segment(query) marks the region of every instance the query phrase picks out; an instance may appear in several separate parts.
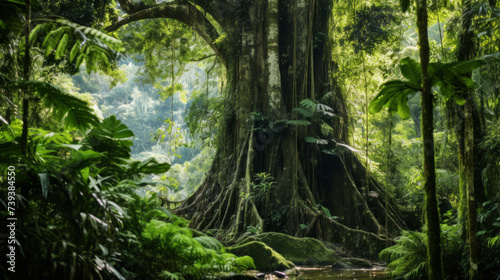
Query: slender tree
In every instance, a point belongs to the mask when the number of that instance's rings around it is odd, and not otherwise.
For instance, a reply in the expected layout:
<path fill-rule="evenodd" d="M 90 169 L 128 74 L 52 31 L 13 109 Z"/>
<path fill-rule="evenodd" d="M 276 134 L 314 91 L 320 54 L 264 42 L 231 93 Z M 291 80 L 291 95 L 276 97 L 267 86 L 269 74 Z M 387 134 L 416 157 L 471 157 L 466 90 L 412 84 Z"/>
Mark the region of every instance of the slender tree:
<path fill-rule="evenodd" d="M 464 97 L 466 101 L 464 108 L 457 108 L 458 112 L 458 122 L 460 135 L 458 139 L 460 140 L 459 147 L 459 163 L 461 176 L 460 189 L 460 197 L 461 199 L 460 212 L 462 220 L 467 221 L 467 231 L 469 247 L 470 264 L 469 275 L 471 280 L 479 279 L 478 261 L 478 249 L 476 237 L 477 233 L 477 225 L 476 218 L 477 214 L 476 205 L 475 189 L 474 142 L 475 127 L 474 122 L 474 102 L 472 94 L 473 89 L 463 89 L 461 93 Z M 462 61 L 469 60 L 474 58 L 474 33 L 471 29 L 472 21 L 470 14 L 472 0 L 462 0 L 462 21 L 461 32 L 459 36 L 459 42 L 457 56 L 458 61 Z M 465 214 L 465 207 L 467 207 L 467 214 Z M 472 75 L 468 74 L 469 78 Z"/>
<path fill-rule="evenodd" d="M 427 8 L 427 0 L 417 0 L 417 22 L 419 38 L 419 51 L 421 64 L 422 80 L 422 129 L 423 151 L 423 166 L 425 185 L 424 183 L 425 199 L 425 217 L 427 232 L 428 275 L 430 280 L 443 280 L 443 272 L 441 246 L 441 236 L 439 215 L 436 192 L 435 158 L 434 154 L 433 119 L 433 97 L 430 80 L 428 76 L 429 54 L 430 50 L 429 46 L 427 28 L 428 23 Z"/>
<path fill-rule="evenodd" d="M 23 78 L 25 81 L 29 81 L 30 77 L 31 64 L 30 49 L 30 44 L 29 35 L 31 31 L 31 0 L 27 0 L 26 3 L 26 18 L 25 31 L 25 43 L 23 73 Z M 30 91 L 29 93 L 29 87 L 23 91 L 23 100 L 22 104 L 23 112 L 22 119 L 23 123 L 21 139 L 20 144 L 22 154 L 26 156 L 27 152 L 28 133 L 29 111 Z"/>

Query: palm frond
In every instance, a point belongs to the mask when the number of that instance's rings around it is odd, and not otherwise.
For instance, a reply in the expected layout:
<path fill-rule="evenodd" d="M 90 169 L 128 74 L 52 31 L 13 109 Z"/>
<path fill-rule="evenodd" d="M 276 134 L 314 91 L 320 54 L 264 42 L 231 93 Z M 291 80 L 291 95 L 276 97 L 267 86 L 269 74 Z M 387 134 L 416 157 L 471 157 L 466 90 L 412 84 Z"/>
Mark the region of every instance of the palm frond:
<path fill-rule="evenodd" d="M 68 94 L 64 90 L 49 83 L 34 81 L 14 80 L 0 74 L 0 88 L 18 89 L 29 90 L 42 98 L 45 108 L 51 108 L 55 117 L 60 120 L 64 120 L 65 129 L 69 130 L 73 129 L 84 130 L 98 123 L 98 118 L 94 115 L 92 110 L 88 105 L 88 103 L 73 96 Z"/>

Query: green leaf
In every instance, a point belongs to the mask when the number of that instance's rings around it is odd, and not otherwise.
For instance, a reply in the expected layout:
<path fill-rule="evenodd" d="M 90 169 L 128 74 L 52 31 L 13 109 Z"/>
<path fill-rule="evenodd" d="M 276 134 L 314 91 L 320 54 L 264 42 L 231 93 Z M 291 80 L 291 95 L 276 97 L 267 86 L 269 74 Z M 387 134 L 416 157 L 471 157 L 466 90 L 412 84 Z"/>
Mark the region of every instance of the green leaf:
<path fill-rule="evenodd" d="M 420 64 L 414 60 L 408 57 L 401 59 L 400 64 L 400 66 L 399 64 L 403 76 L 408 80 L 415 89 L 419 89 L 421 84 L 422 76 Z"/>
<path fill-rule="evenodd" d="M 69 37 L 69 36 L 66 32 L 62 37 L 58 45 L 55 55 L 55 59 L 58 60 L 65 54 L 67 43 L 68 45 Z"/>
<path fill-rule="evenodd" d="M 300 103 L 302 106 L 310 111 L 314 111 L 316 108 L 316 102 L 312 101 L 314 100 L 308 99 L 303 99 Z"/>
<path fill-rule="evenodd" d="M 72 62 L 74 60 L 80 49 L 81 40 L 77 40 L 74 44 L 70 52 L 70 56 L 69 61 Z"/>
<path fill-rule="evenodd" d="M 88 150 L 84 151 L 75 151 L 71 154 L 73 155 L 72 159 L 68 165 L 77 170 L 80 170 L 93 164 L 97 162 L 101 159 L 101 153 L 96 152 L 91 150 Z"/>
<path fill-rule="evenodd" d="M 44 28 L 44 24 L 40 24 L 33 28 L 33 29 L 30 34 L 29 37 L 30 44 L 33 44 L 34 41 L 37 40 L 40 33 Z"/>
<path fill-rule="evenodd" d="M 218 251 L 224 249 L 224 246 L 216 239 L 212 237 L 208 236 L 201 236 L 193 238 L 198 241 L 202 246 L 206 248 L 211 249 Z"/>
<path fill-rule="evenodd" d="M 83 53 L 78 56 L 75 64 L 77 65 L 74 67 L 78 69 L 82 63 L 86 55 Z"/>
<path fill-rule="evenodd" d="M 479 59 L 475 60 L 471 60 L 455 63 L 454 62 L 453 68 L 452 66 L 454 72 L 458 74 L 465 74 L 470 72 L 486 64 L 487 64 L 486 61 Z"/>
<path fill-rule="evenodd" d="M 0 84 L 0 88 L 23 89 L 28 89 L 41 97 L 46 108 L 52 108 L 54 117 L 60 121 L 64 121 L 65 129 L 69 130 L 73 129 L 84 130 L 98 123 L 97 117 L 93 114 L 93 110 L 88 106 L 87 102 L 81 100 L 73 96 L 68 94 L 61 89 L 49 83 L 35 81 L 13 80 L 8 80 L 6 84 Z"/>
<path fill-rule="evenodd" d="M 119 139 L 127 138 L 135 136 L 133 132 L 125 125 L 120 122 L 122 121 L 115 119 L 117 118 L 113 115 L 106 119 L 102 121 L 98 128 L 102 129 L 103 134 L 112 138 Z"/>
<path fill-rule="evenodd" d="M 407 104 L 408 99 L 408 95 L 418 92 L 418 90 L 414 88 L 412 84 L 406 81 L 396 80 L 391 80 L 381 85 L 379 92 L 375 97 L 369 104 L 369 112 L 373 114 L 373 113 L 377 113 L 382 110 L 383 107 L 388 107 L 390 111 L 398 111 L 399 115 L 403 118 L 409 118 L 409 108 Z"/>
<path fill-rule="evenodd" d="M 87 167 L 81 169 L 80 172 L 84 181 L 87 183 L 88 182 L 88 178 L 90 173 L 90 169 L 87 165 Z"/>
<path fill-rule="evenodd" d="M 40 179 L 40 182 L 42 190 L 42 196 L 45 198 L 47 198 L 48 192 L 50 185 L 49 177 L 48 173 L 39 173 L 38 175 Z"/>
<path fill-rule="evenodd" d="M 56 29 L 51 31 L 46 37 L 44 41 L 42 46 L 46 49 L 45 56 L 48 56 L 53 49 L 59 42 L 61 38 L 62 35 L 66 32 L 68 28 L 64 27 L 60 27 Z"/>
<path fill-rule="evenodd" d="M 467 102 L 466 101 L 464 98 L 457 95 L 456 95 L 454 99 L 455 102 L 459 105 L 463 105 Z"/>
<path fill-rule="evenodd" d="M 397 112 L 403 120 L 404 119 L 408 119 L 410 116 L 410 109 L 407 103 L 408 101 L 408 95 L 401 94 L 400 97 L 397 108 Z"/>

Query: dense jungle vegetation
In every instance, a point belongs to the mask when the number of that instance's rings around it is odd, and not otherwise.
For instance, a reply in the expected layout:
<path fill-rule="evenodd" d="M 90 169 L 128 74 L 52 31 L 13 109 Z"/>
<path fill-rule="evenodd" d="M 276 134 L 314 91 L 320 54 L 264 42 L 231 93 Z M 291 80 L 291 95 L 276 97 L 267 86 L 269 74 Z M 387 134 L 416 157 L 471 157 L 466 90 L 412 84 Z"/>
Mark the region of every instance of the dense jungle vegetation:
<path fill-rule="evenodd" d="M 385 263 L 394 279 L 500 279 L 500 2 L 493 0 L 142 0 L 0 0 L 0 160 L 1 272 L 4 279 L 220 279 L 255 279 L 240 273 L 252 269 L 263 271 L 284 270 L 297 265 L 349 266 L 354 256 Z"/>

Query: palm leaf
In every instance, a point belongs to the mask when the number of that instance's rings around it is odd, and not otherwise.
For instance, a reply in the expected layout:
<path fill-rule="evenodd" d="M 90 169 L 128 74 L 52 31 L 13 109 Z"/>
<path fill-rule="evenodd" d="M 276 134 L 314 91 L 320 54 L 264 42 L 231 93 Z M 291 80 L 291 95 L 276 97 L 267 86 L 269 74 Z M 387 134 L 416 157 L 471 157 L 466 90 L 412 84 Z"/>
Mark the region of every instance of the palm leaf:
<path fill-rule="evenodd" d="M 92 109 L 88 106 L 87 102 L 81 100 L 73 96 L 68 94 L 63 90 L 49 83 L 34 81 L 12 80 L 4 76 L 0 81 L 0 88 L 18 89 L 29 90 L 35 93 L 41 97 L 46 108 L 51 108 L 55 117 L 60 120 L 64 120 L 65 129 L 69 130 L 73 129 L 84 130 L 98 123 L 98 119 L 93 113 Z"/>
<path fill-rule="evenodd" d="M 420 88 L 420 84 L 422 79 L 422 75 L 421 71 L 420 64 L 414 60 L 408 57 L 401 59 L 400 64 L 400 66 L 399 64 L 401 71 L 402 75 L 411 83 L 414 88 Z"/>
<path fill-rule="evenodd" d="M 381 85 L 379 92 L 375 97 L 369 104 L 369 113 L 377 113 L 381 111 L 383 107 L 389 107 L 389 111 L 397 111 L 400 116 L 406 120 L 409 116 L 409 108 L 407 104 L 409 94 L 415 93 L 419 91 L 419 89 L 414 87 L 414 85 L 406 81 L 398 80 L 391 80 Z"/>

